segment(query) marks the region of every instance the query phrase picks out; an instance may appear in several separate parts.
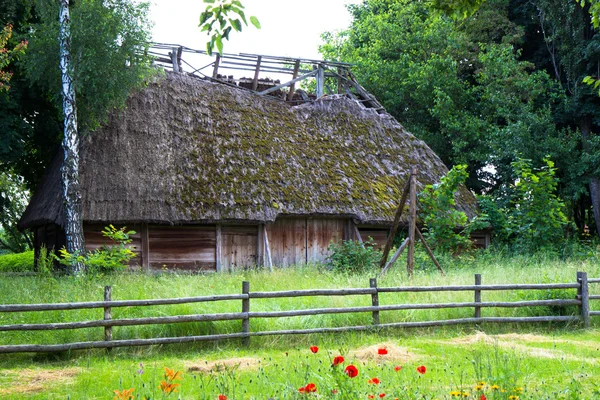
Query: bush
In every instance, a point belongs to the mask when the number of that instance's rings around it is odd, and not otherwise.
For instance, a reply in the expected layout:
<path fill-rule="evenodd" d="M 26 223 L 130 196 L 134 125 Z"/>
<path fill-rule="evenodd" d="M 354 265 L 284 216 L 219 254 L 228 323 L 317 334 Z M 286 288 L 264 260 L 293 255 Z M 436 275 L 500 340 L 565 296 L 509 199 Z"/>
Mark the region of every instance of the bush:
<path fill-rule="evenodd" d="M 34 272 L 34 252 L 33 250 L 21 253 L 14 253 L 10 254 L 0 255 L 0 272 Z"/>
<path fill-rule="evenodd" d="M 328 249 L 331 254 L 328 258 L 328 266 L 336 272 L 361 273 L 368 271 L 377 267 L 380 261 L 382 254 L 380 251 L 375 249 L 373 240 L 371 238 L 363 243 L 352 240 L 347 240 L 336 243 L 331 243 Z"/>

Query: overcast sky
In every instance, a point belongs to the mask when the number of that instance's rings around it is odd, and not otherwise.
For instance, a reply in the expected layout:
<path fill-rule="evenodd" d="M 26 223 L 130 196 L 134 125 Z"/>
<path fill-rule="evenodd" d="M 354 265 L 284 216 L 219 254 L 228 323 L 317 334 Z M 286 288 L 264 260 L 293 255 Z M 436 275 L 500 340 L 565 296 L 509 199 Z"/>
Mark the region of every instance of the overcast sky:
<path fill-rule="evenodd" d="M 344 4 L 358 4 L 361 0 L 242 0 L 245 7 L 247 17 L 254 14 L 263 26 L 259 31 L 251 25 L 244 27 L 242 33 L 232 32 L 229 42 L 224 42 L 224 53 L 247 53 L 319 59 L 318 47 L 321 42 L 320 37 L 321 32 L 345 29 L 349 24 L 351 18 Z M 200 0 L 152 0 L 151 18 L 154 22 L 153 37 L 154 42 L 179 44 L 196 49 L 204 49 L 207 36 L 198 29 L 199 15 L 207 5 Z"/>

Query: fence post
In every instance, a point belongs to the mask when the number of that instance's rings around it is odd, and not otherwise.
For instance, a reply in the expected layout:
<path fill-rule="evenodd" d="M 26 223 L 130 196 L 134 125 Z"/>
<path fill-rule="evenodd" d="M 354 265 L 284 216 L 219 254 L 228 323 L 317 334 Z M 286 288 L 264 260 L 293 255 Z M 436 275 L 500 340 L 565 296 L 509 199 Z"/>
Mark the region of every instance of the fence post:
<path fill-rule="evenodd" d="M 377 279 L 375 278 L 370 278 L 370 288 L 374 288 L 376 292 L 371 295 L 372 301 L 372 306 L 374 307 L 378 307 L 379 305 L 378 293 L 377 288 Z M 379 316 L 379 311 L 373 311 L 372 314 L 372 324 L 375 325 L 379 325 L 380 321 Z"/>
<path fill-rule="evenodd" d="M 577 281 L 579 285 L 577 292 L 577 296 L 581 301 L 581 315 L 584 327 L 589 329 L 590 325 L 590 318 L 589 297 L 588 280 L 586 272 L 577 272 Z"/>
<path fill-rule="evenodd" d="M 112 341 L 112 326 L 104 326 L 104 341 Z M 104 301 L 111 301 L 112 293 L 112 286 L 104 286 Z M 104 307 L 104 320 L 109 322 L 112 318 L 112 312 L 111 307 Z"/>
<path fill-rule="evenodd" d="M 249 295 L 250 289 L 250 281 L 242 281 L 242 294 L 248 295 L 247 298 L 242 299 L 242 313 L 248 313 L 249 313 L 250 309 L 250 299 Z M 242 333 L 250 333 L 250 320 L 247 314 L 242 319 Z M 249 346 L 250 342 L 250 337 L 248 336 L 242 339 L 243 346 Z"/>
<path fill-rule="evenodd" d="M 474 292 L 474 302 L 477 303 L 481 303 L 481 290 L 476 289 Z M 477 306 L 475 306 L 475 310 L 474 317 L 477 318 L 481 318 L 481 307 Z M 479 274 L 475 274 L 475 285 L 480 287 L 481 283 L 481 275 Z"/>

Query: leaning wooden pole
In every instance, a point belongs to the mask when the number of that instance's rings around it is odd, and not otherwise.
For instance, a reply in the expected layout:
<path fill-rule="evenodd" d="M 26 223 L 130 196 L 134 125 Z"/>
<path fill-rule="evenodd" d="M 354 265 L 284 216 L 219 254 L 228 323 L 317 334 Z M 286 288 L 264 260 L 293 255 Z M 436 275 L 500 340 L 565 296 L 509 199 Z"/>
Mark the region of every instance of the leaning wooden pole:
<path fill-rule="evenodd" d="M 399 205 L 396 211 L 395 217 L 391 228 L 388 237 L 386 244 L 384 248 L 380 264 L 381 269 L 385 268 L 389 254 L 393 244 L 403 210 L 408 197 L 410 186 L 410 174 L 406 181 L 405 185 Z"/>
<path fill-rule="evenodd" d="M 417 168 L 414 165 L 411 169 L 410 184 L 410 203 L 409 208 L 410 212 L 409 223 L 409 228 L 407 262 L 407 272 L 409 276 L 412 276 L 414 271 L 415 238 L 416 236 L 416 180 Z"/>
<path fill-rule="evenodd" d="M 428 245 L 425 239 L 420 231 L 417 226 L 416 231 L 417 235 L 421 242 L 425 248 L 426 251 L 437 268 L 440 272 L 443 277 L 445 273 L 445 272 L 440 265 L 437 259 Z"/>

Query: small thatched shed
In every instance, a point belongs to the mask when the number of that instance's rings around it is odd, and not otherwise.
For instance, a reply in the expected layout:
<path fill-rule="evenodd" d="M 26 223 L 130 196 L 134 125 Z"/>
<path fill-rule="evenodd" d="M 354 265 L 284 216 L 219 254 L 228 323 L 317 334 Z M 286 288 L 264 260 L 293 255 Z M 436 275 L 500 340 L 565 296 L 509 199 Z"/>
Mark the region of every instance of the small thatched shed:
<path fill-rule="evenodd" d="M 274 265 L 287 265 L 325 260 L 330 241 L 370 236 L 380 243 L 384 242 L 410 168 L 413 164 L 419 167 L 419 186 L 436 182 L 448 170 L 428 146 L 408 132 L 390 116 L 363 107 L 359 102 L 343 97 L 325 97 L 313 103 L 294 106 L 225 85 L 205 81 L 186 75 L 170 73 L 129 98 L 126 110 L 113 114 L 107 125 L 82 140 L 80 173 L 85 237 L 88 248 L 99 246 L 104 240 L 99 233 L 105 224 L 125 225 L 137 231 L 133 245 L 139 256 L 135 261 L 142 266 L 160 268 L 164 266 L 214 270 L 261 264 L 269 253 Z M 34 229 L 37 245 L 61 246 L 64 241 L 60 233 L 64 222 L 60 185 L 60 160 L 50 167 L 20 222 L 20 228 Z M 458 196 L 458 207 L 473 216 L 475 208 L 475 197 L 464 188 Z"/>

